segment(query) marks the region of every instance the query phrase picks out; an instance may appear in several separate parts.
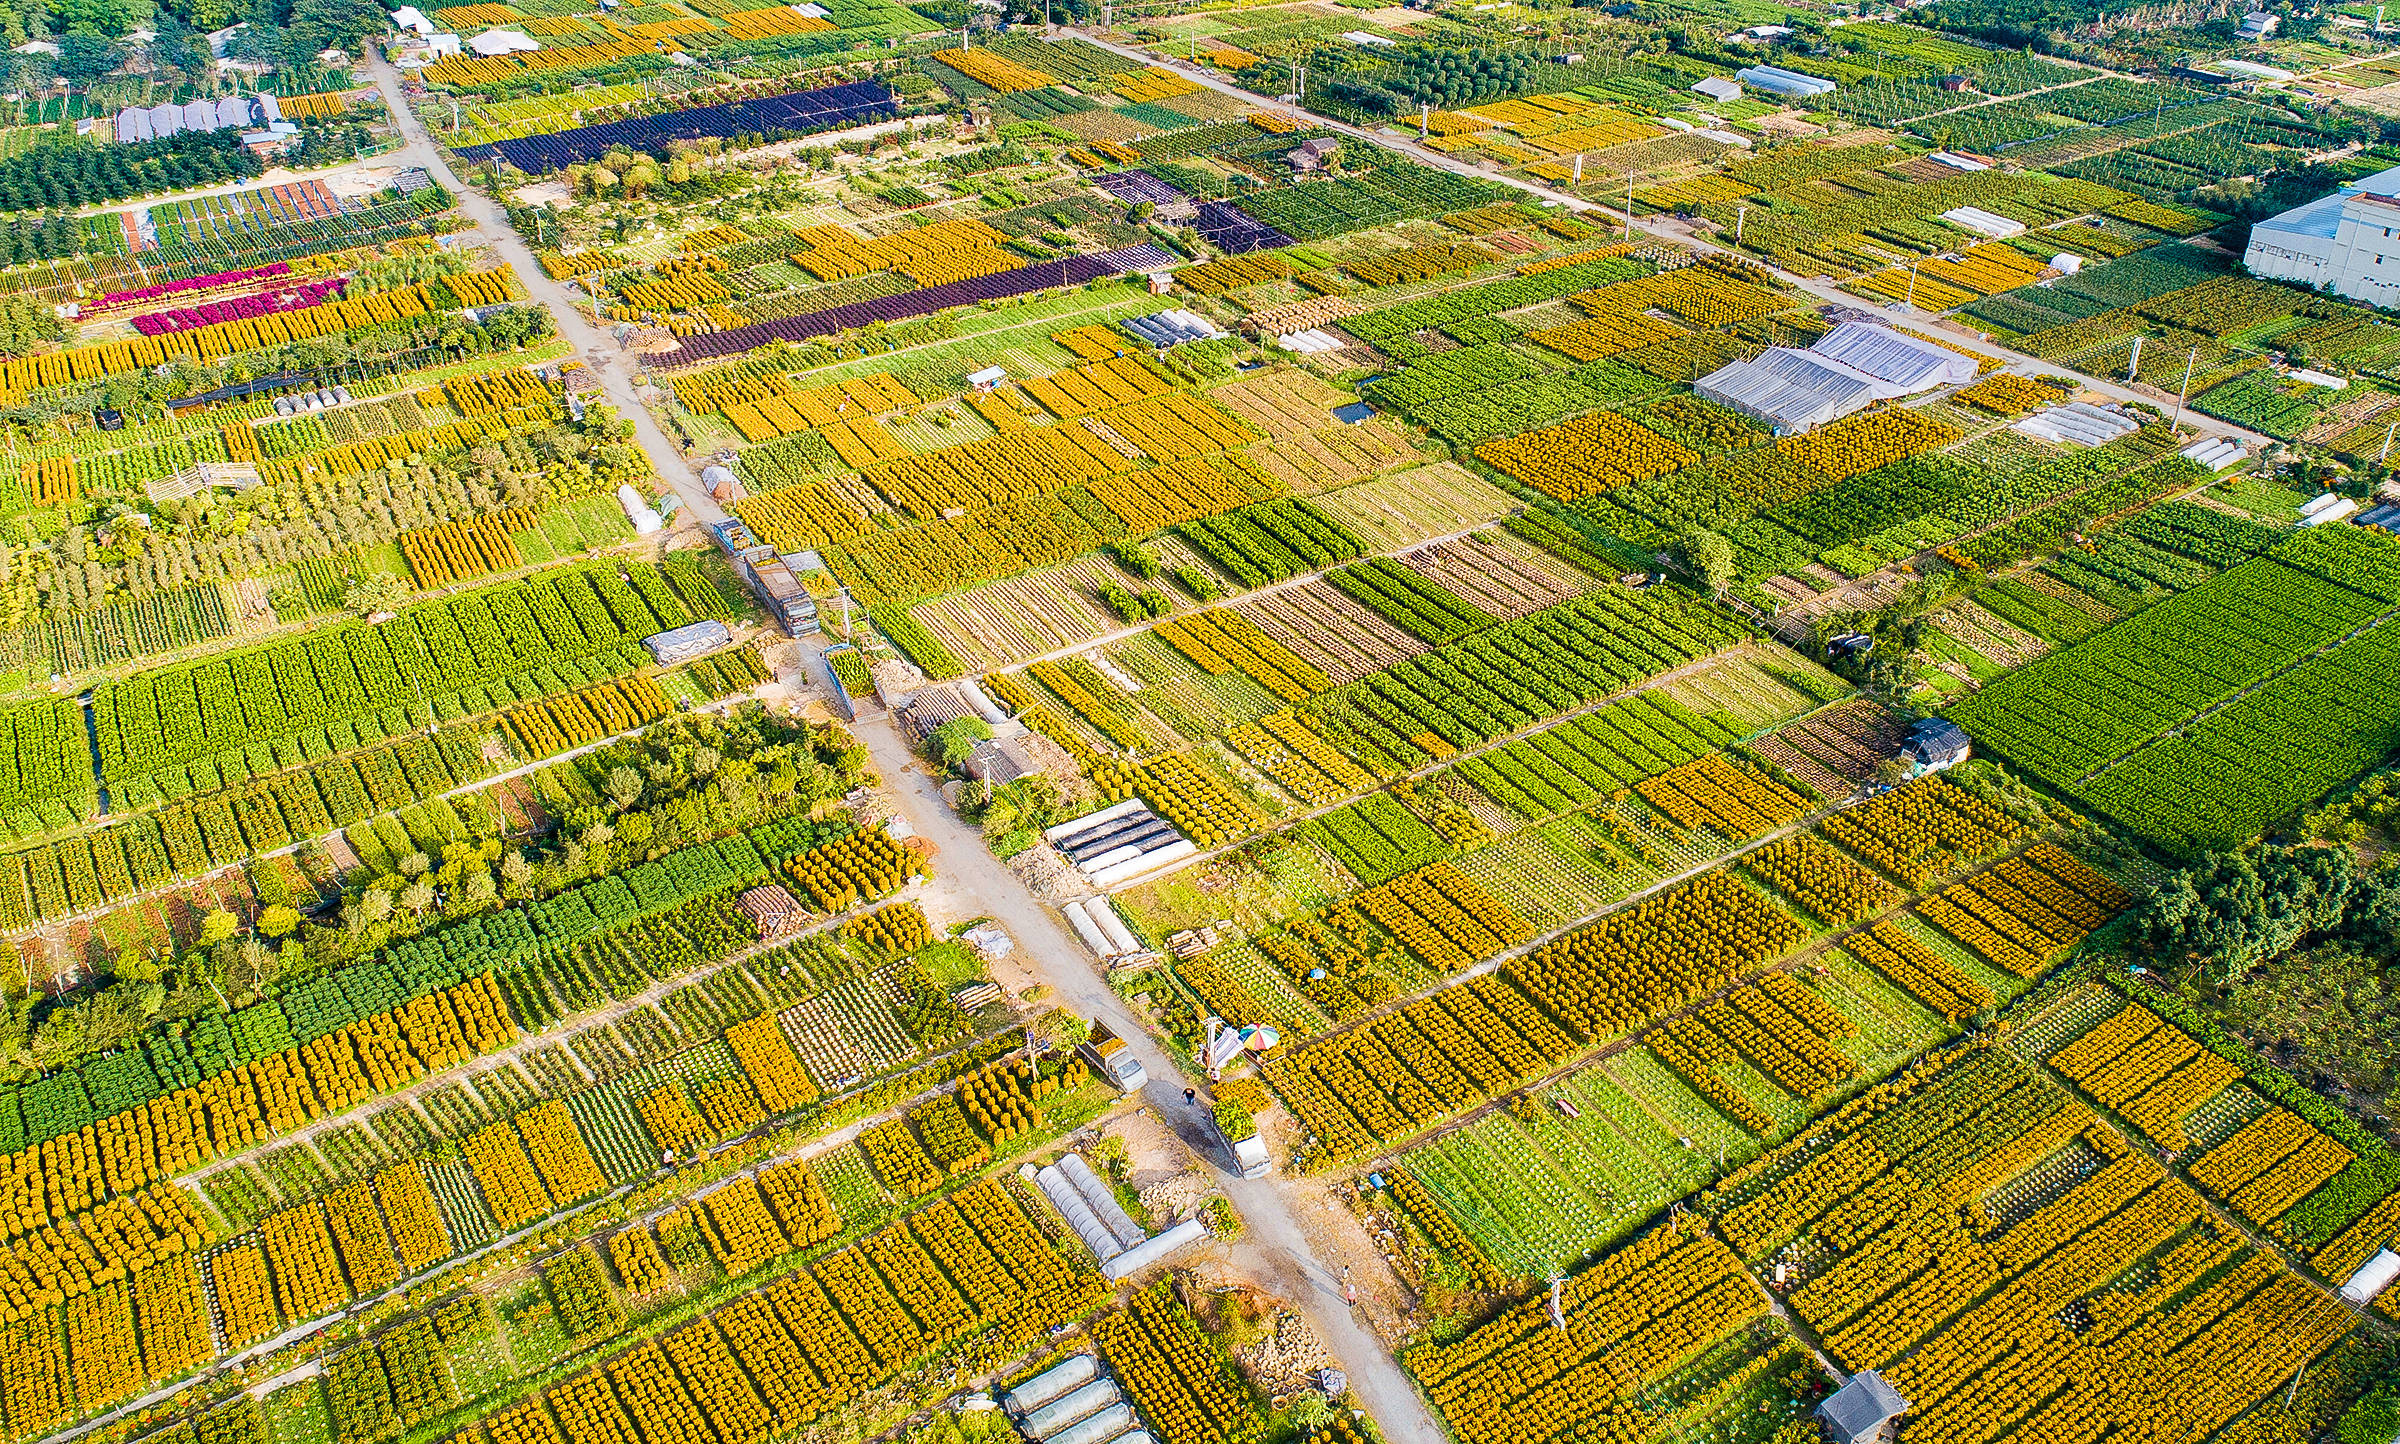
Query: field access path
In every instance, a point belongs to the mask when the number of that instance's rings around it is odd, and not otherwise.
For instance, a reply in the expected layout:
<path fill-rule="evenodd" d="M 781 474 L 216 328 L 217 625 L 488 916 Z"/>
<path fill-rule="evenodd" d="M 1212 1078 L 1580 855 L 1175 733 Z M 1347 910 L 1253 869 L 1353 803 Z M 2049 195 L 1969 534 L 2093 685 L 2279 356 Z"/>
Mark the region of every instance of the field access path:
<path fill-rule="evenodd" d="M 979 831 L 957 817 L 887 715 L 861 719 L 853 731 L 867 744 L 887 789 L 916 834 L 934 845 L 940 872 L 978 901 L 1013 937 L 1026 959 L 1058 991 L 1057 1003 L 1081 1017 L 1099 1019 L 1124 1038 L 1151 1078 L 1142 1100 L 1209 1165 L 1247 1229 L 1241 1238 L 1223 1247 L 1242 1274 L 1266 1284 L 1303 1313 L 1346 1373 L 1356 1397 L 1394 1444 L 1441 1444 L 1445 1437 L 1388 1347 L 1344 1304 L 1342 1276 L 1316 1256 L 1295 1211 L 1297 1202 L 1280 1175 L 1252 1181 L 1228 1170 L 1210 1135 L 1205 1098 L 1195 1107 L 1182 1098 L 1186 1073 L 1108 984 L 1103 973 L 1050 908 L 988 850 Z"/>
<path fill-rule="evenodd" d="M 684 515 L 711 524 L 727 520 L 727 513 L 710 497 L 684 454 L 665 434 L 637 394 L 622 352 L 577 306 L 575 294 L 543 271 L 528 245 L 514 229 L 500 204 L 460 181 L 446 155 L 405 102 L 401 77 L 381 51 L 370 45 L 367 65 L 405 143 L 393 156 L 420 167 L 454 193 L 463 212 L 475 222 L 475 232 L 506 262 L 530 297 L 550 314 L 555 325 L 601 382 L 606 399 L 634 429 L 634 438 L 650 460 L 652 470 L 681 500 Z"/>

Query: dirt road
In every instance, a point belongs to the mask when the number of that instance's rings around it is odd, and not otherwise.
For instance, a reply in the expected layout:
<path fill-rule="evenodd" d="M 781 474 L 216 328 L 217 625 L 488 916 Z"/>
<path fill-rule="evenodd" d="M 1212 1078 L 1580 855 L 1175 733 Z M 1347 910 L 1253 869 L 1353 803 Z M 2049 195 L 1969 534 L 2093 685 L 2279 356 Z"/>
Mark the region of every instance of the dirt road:
<path fill-rule="evenodd" d="M 635 395 L 630 358 L 576 308 L 577 295 L 546 275 L 498 203 L 461 183 L 442 150 L 405 103 L 399 72 L 378 52 L 366 63 L 405 141 L 401 150 L 388 158 L 419 166 L 457 195 L 462 212 L 475 222 L 477 235 L 491 245 L 515 273 L 530 297 L 547 309 L 559 331 L 601 380 L 603 393 L 623 418 L 633 423 L 636 440 L 650 460 L 655 473 L 681 500 L 685 514 L 704 522 L 724 521 L 727 513 L 706 493 L 694 468 Z"/>
<path fill-rule="evenodd" d="M 978 831 L 961 821 L 939 795 L 938 782 L 918 763 L 888 717 L 876 716 L 856 726 L 911 828 L 936 846 L 942 869 L 1012 935 L 1019 949 L 1057 992 L 1060 1005 L 1085 1018 L 1098 1018 L 1123 1036 L 1152 1079 L 1143 1099 L 1194 1152 L 1209 1160 L 1225 1193 L 1248 1227 L 1244 1237 L 1227 1250 L 1237 1269 L 1267 1285 L 1306 1315 L 1349 1378 L 1354 1395 L 1396 1444 L 1439 1444 L 1445 1437 L 1389 1351 L 1344 1302 L 1342 1279 L 1311 1251 L 1285 1186 L 1276 1178 L 1243 1180 L 1209 1138 L 1201 1109 L 1184 1102 L 1185 1075 L 1107 983 L 1097 964 L 1053 914 L 986 848 Z"/>

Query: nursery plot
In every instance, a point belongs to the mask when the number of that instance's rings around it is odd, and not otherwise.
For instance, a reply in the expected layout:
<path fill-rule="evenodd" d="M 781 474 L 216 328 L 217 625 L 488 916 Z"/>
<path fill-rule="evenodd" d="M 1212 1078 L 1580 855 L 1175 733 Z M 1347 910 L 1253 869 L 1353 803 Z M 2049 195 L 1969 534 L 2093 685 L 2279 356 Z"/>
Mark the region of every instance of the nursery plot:
<path fill-rule="evenodd" d="M 2120 1426 L 2161 1427 L 2188 1438 L 2208 1438 L 2349 1331 L 2349 1314 L 2217 1222 L 2199 1197 L 2046 1077 L 2004 1050 L 1974 1046 L 1932 1077 L 1893 1091 L 1884 1108 L 1832 1116 L 1729 1181 L 1704 1203 L 1721 1233 L 1755 1267 L 1808 1237 L 1790 1307 L 1843 1369 L 1879 1368 L 1911 1404 L 1912 1426 L 1943 1436 L 2080 1419 L 2085 1437 Z M 2062 1191 L 2046 1177 L 2052 1159 L 2087 1149 L 2099 1166 Z M 1998 1231 L 1961 1227 L 1959 1208 L 1996 1200 L 2005 1221 Z M 1863 1227 L 1888 1198 L 1914 1196 L 1934 1205 Z M 2032 1192 L 2013 1204 L 2019 1180 Z"/>
<path fill-rule="evenodd" d="M 1443 461 L 1315 496 L 1315 504 L 1368 542 L 1375 550 L 1396 551 L 1492 522 L 1520 509 L 1515 499 L 1457 464 Z"/>
<path fill-rule="evenodd" d="M 458 1253 L 465 1253 L 490 1242 L 498 1236 L 498 1229 L 467 1167 L 462 1162 L 430 1161 L 423 1166 L 444 1226 Z"/>
<path fill-rule="evenodd" d="M 1113 662 L 1144 685 L 1137 700 L 1161 720 L 1171 719 L 1184 736 L 1195 740 L 1221 732 L 1226 726 L 1255 721 L 1283 704 L 1253 679 L 1235 670 L 1211 676 L 1147 630 L 1109 646 L 1108 653 Z"/>
<path fill-rule="evenodd" d="M 1237 610 L 1265 632 L 1337 683 L 1351 682 L 1425 651 L 1427 645 L 1408 635 L 1323 579 L 1314 578 L 1241 602 Z"/>
<path fill-rule="evenodd" d="M 1211 857 L 1197 865 L 1142 882 L 1115 895 L 1118 903 L 1142 929 L 1164 935 L 1229 919 L 1247 935 L 1332 904 L 1346 895 L 1346 882 L 1336 876 L 1337 870 L 1318 850 L 1272 834 L 1248 848 Z"/>
<path fill-rule="evenodd" d="M 1394 424 L 1379 417 L 1358 424 L 1321 429 L 1251 449 L 1250 457 L 1295 495 L 1311 496 L 1418 458 L 1419 454 Z"/>
<path fill-rule="evenodd" d="M 1399 560 L 1477 608 L 1500 618 L 1516 618 L 1563 601 L 1581 591 L 1589 579 L 1572 576 L 1569 569 L 1500 532 L 1486 531 L 1403 555 Z"/>
<path fill-rule="evenodd" d="M 1717 714 L 1745 730 L 1769 727 L 1812 709 L 1819 696 L 1802 688 L 1816 685 L 1820 677 L 1835 691 L 1846 686 L 1826 673 L 1797 677 L 1781 657 L 1770 665 L 1746 651 L 1738 651 L 1700 665 L 1660 685 L 1661 693 L 1704 715 Z"/>
<path fill-rule="evenodd" d="M 1866 1072 L 1881 1073 L 1939 1041 L 1951 1030 L 1951 1025 L 1884 976 L 1846 954 L 1830 952 L 1819 959 L 1828 969 L 1814 985 L 1860 1027 L 1856 1057 Z"/>
<path fill-rule="evenodd" d="M 780 1016 L 784 1032 L 823 1093 L 832 1095 L 914 1057 L 918 1050 L 901 1027 L 893 1003 L 893 985 L 883 974 L 849 978 L 818 996 L 784 1011 Z"/>
<path fill-rule="evenodd" d="M 1211 739 L 1229 726 L 1251 721 L 1275 709 L 1276 700 L 1259 689 L 1260 705 L 1236 714 L 1219 705 L 1214 695 L 1217 679 L 1195 678 L 1169 673 L 1159 680 L 1152 679 L 1160 670 L 1155 664 L 1144 671 L 1124 664 L 1126 650 L 1167 649 L 1146 634 L 1127 643 L 1110 646 L 1104 659 L 1121 674 L 1135 681 L 1138 690 L 1130 695 L 1130 704 L 1157 725 L 1149 730 L 1155 735 L 1172 735 L 1179 746 Z"/>
<path fill-rule="evenodd" d="M 2388 615 L 2400 590 L 2400 544 L 2367 530 L 2316 529 L 2011 675 L 1952 707 L 1951 714 L 1982 746 L 2107 811 L 2129 827 L 2175 851 L 2192 852 L 2237 841 L 2380 758 L 2393 744 L 2388 718 L 2367 700 L 2383 693 L 2394 674 L 2400 634 L 2371 623 Z"/>
<path fill-rule="evenodd" d="M 2035 660 L 2050 651 L 2050 644 L 2041 636 L 2015 626 L 1969 599 L 1943 609 L 1935 618 L 1936 626 L 1950 637 L 2000 666 L 2013 668 Z"/>
<path fill-rule="evenodd" d="M 913 607 L 912 612 L 972 673 L 1014 663 L 1081 643 L 1122 624 L 1097 601 L 1098 588 L 1105 584 L 1131 590 L 1143 585 L 1095 554 L 1058 567 L 988 583 Z"/>
<path fill-rule="evenodd" d="M 659 1149 L 640 1122 L 628 1088 L 629 1079 L 619 1079 L 568 1094 L 565 1101 L 583 1136 L 591 1141 L 594 1158 L 612 1184 L 621 1184 L 650 1173 L 659 1163 Z"/>
<path fill-rule="evenodd" d="M 1829 798 L 1841 798 L 1874 781 L 1877 763 L 1896 754 L 1903 731 L 1887 711 L 1864 698 L 1853 698 L 1810 714 L 1761 740 L 1760 750 Z"/>
<path fill-rule="evenodd" d="M 1614 903 L 1661 875 L 1615 851 L 1602 851 L 1601 826 L 1580 813 L 1516 831 L 1492 845 L 1458 860 L 1454 866 L 1541 932 L 1553 931 Z"/>
<path fill-rule="evenodd" d="M 1274 1025 L 1285 1039 L 1295 1043 L 1325 1031 L 1334 1021 L 1299 991 L 1250 944 L 1234 944 L 1174 964 L 1175 975 L 1218 1016 Z"/>
<path fill-rule="evenodd" d="M 1331 412 L 1356 400 L 1355 396 L 1333 386 L 1307 371 L 1291 365 L 1272 368 L 1263 376 L 1235 380 L 1210 390 L 1210 399 L 1264 431 L 1273 442 L 1282 443 L 1335 426 Z"/>
<path fill-rule="evenodd" d="M 2127 1005 L 2093 1021 L 2068 1040 L 2048 1050 L 2040 1061 L 2163 1148 L 2184 1154 L 2196 1147 L 2184 1124 L 2240 1078 L 2243 1071 L 2137 1001 Z M 2212 1151 L 2227 1140 L 2203 1146 Z"/>
<path fill-rule="evenodd" d="M 1530 1096 L 1526 1109 L 1498 1111 L 1406 1154 L 1406 1165 L 1478 1245 L 1517 1276 L 1539 1278 L 1574 1264 L 1624 1235 L 1663 1205 L 1707 1182 L 1709 1162 L 1601 1068 L 1595 1066 Z"/>
<path fill-rule="evenodd" d="M 1598 1069 L 1617 1083 L 1640 1108 L 1679 1140 L 1690 1140 L 1692 1152 L 1698 1155 L 1704 1166 L 1738 1164 L 1756 1155 L 1761 1145 L 1753 1136 L 1734 1126 L 1671 1071 L 1648 1048 L 1632 1047 L 1614 1053 Z"/>

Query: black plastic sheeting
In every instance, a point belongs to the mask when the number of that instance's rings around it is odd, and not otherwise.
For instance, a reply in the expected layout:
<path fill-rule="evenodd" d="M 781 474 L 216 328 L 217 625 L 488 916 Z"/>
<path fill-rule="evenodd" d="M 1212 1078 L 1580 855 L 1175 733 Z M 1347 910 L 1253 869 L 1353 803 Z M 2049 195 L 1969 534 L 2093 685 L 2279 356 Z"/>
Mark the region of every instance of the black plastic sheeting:
<path fill-rule="evenodd" d="M 895 95 L 880 82 L 859 82 L 706 106 L 656 116 L 621 119 L 546 135 L 507 140 L 462 148 L 458 156 L 470 161 L 499 157 L 527 174 L 543 174 L 598 159 L 616 148 L 655 153 L 669 142 L 780 132 L 809 132 L 843 127 L 897 115 Z"/>
<path fill-rule="evenodd" d="M 776 340 L 802 342 L 881 322 L 890 323 L 982 301 L 1023 295 L 1046 289 L 1078 285 L 1113 274 L 1155 269 L 1172 264 L 1175 258 L 1157 247 L 1143 244 L 1121 250 L 1042 263 L 990 275 L 858 302 L 822 311 L 686 338 L 667 364 L 678 365 L 745 353 Z"/>

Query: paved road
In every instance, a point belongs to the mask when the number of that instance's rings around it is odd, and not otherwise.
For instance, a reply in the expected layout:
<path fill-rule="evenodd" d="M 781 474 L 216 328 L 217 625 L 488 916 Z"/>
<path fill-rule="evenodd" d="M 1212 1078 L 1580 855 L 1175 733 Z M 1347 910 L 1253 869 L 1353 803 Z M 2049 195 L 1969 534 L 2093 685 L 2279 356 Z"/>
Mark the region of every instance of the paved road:
<path fill-rule="evenodd" d="M 395 157 L 421 167 L 457 194 L 463 212 L 515 273 L 530 296 L 549 311 L 560 332 L 600 377 L 605 395 L 621 416 L 634 424 L 636 440 L 648 456 L 656 475 L 680 497 L 686 514 L 708 523 L 725 520 L 727 514 L 706 492 L 692 466 L 637 397 L 632 383 L 630 361 L 604 332 L 583 317 L 573 292 L 545 274 L 499 204 L 461 183 L 446 156 L 405 103 L 401 77 L 379 51 L 366 62 L 405 142 Z"/>
<path fill-rule="evenodd" d="M 1229 1250 L 1236 1265 L 1304 1312 L 1348 1377 L 1356 1398 L 1396 1444 L 1440 1444 L 1446 1438 L 1387 1348 L 1344 1303 L 1340 1278 L 1311 1252 L 1283 1185 L 1274 1176 L 1257 1182 L 1241 1178 L 1207 1139 L 1201 1109 L 1184 1103 L 1183 1072 L 1107 983 L 1097 964 L 1052 911 L 989 852 L 978 831 L 961 821 L 939 795 L 938 781 L 923 770 L 886 715 L 863 719 L 855 726 L 910 825 L 938 849 L 939 867 L 978 899 L 1057 992 L 1060 1005 L 1085 1018 L 1097 1018 L 1121 1035 L 1152 1078 L 1143 1100 L 1216 1171 L 1217 1181 L 1247 1225 L 1247 1233 Z"/>

